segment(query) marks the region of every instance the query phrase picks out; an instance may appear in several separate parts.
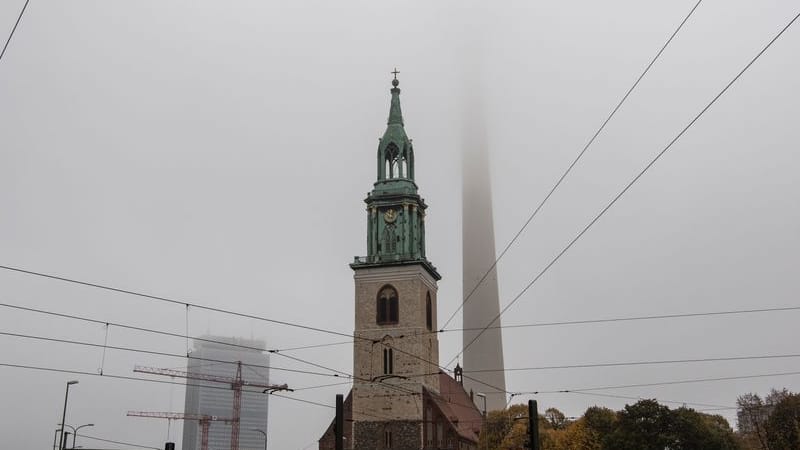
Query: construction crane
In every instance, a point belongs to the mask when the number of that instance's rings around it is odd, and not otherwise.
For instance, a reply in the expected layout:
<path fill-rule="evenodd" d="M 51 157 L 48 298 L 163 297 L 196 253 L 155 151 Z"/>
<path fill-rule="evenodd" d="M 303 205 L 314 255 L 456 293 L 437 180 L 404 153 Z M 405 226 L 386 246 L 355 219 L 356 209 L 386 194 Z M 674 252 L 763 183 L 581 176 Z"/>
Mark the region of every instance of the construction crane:
<path fill-rule="evenodd" d="M 228 384 L 234 392 L 232 416 L 230 420 L 231 426 L 231 450 L 239 450 L 239 438 L 241 410 L 241 393 L 244 386 L 263 389 L 263 392 L 290 391 L 287 384 L 277 385 L 251 382 L 243 380 L 242 375 L 242 362 L 238 360 L 236 373 L 235 377 L 229 377 L 221 376 L 163 368 L 156 368 L 140 366 L 135 366 L 134 372 L 168 376 L 196 380 Z"/>
<path fill-rule="evenodd" d="M 189 414 L 170 412 L 154 412 L 132 411 L 128 411 L 127 416 L 154 418 L 164 418 L 170 420 L 194 420 L 199 422 L 201 426 L 201 450 L 208 450 L 208 436 L 211 421 L 221 421 L 227 424 L 232 423 L 232 420 L 228 418 L 221 418 L 214 416 L 199 414 Z"/>

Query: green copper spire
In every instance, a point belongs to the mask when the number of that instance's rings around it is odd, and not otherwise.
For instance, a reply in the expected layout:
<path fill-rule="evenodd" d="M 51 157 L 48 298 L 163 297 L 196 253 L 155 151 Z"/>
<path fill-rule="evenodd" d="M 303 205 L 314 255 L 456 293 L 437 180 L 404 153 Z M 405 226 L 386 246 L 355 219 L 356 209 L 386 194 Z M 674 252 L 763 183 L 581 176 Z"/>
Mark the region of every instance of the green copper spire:
<path fill-rule="evenodd" d="M 412 141 L 406 133 L 400 105 L 398 72 L 395 68 L 392 82 L 390 110 L 386 129 L 378 145 L 377 160 L 377 178 L 373 189 L 365 200 L 367 207 L 367 257 L 356 257 L 351 267 L 355 268 L 391 265 L 420 264 L 437 280 L 441 278 L 435 268 L 427 259 L 425 253 L 425 211 L 427 206 L 418 193 L 418 189 L 414 179 L 414 157 Z"/>
<path fill-rule="evenodd" d="M 395 77 L 392 82 L 390 110 L 386 130 L 379 142 L 377 176 L 378 182 L 389 180 L 405 180 L 405 183 L 394 183 L 398 188 L 402 185 L 407 188 L 413 186 L 414 192 L 416 188 L 413 182 L 414 178 L 414 163 L 412 142 L 407 135 L 404 126 L 399 97 L 401 90 L 397 87 L 400 81 L 396 79 L 397 69 L 393 73 Z"/>
<path fill-rule="evenodd" d="M 387 124 L 390 125 L 400 125 L 401 127 L 404 125 L 402 115 L 400 104 L 399 95 L 401 91 L 397 86 L 399 85 L 399 81 L 396 77 L 397 72 L 395 68 L 395 73 L 395 77 L 392 81 L 393 88 L 390 91 L 392 95 L 389 118 Z"/>

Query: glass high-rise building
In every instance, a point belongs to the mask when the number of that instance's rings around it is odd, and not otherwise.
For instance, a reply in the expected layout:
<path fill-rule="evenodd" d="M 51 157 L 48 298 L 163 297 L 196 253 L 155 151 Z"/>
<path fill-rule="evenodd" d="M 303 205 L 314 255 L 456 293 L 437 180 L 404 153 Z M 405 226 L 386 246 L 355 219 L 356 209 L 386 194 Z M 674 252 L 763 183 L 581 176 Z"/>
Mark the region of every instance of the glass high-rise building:
<path fill-rule="evenodd" d="M 197 373 L 232 379 L 236 376 L 237 360 L 242 362 L 242 377 L 245 382 L 268 384 L 269 374 L 269 355 L 262 351 L 256 350 L 265 348 L 265 341 L 237 338 L 210 336 L 201 337 L 212 342 L 197 340 L 188 360 L 188 372 Z M 188 379 L 185 400 L 185 413 L 207 415 L 222 419 L 230 419 L 233 414 L 233 391 L 228 384 L 216 382 Z M 262 389 L 256 389 L 243 387 L 241 402 L 239 450 L 264 450 L 264 436 L 253 429 L 267 431 L 268 395 L 262 393 Z M 231 425 L 220 420 L 211 422 L 209 433 L 209 450 L 226 450 L 230 449 Z M 201 450 L 201 427 L 199 422 L 188 420 L 184 422 L 182 450 Z M 227 361 L 231 363 L 223 363 L 208 360 Z"/>

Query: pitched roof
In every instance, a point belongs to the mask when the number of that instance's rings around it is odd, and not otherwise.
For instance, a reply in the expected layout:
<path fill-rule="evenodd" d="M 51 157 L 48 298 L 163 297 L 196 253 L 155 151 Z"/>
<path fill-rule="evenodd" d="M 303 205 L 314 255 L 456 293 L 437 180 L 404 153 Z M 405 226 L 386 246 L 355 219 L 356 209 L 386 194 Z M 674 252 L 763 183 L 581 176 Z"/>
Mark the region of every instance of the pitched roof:
<path fill-rule="evenodd" d="M 461 437 L 474 442 L 478 443 L 478 437 L 484 418 L 463 387 L 446 373 L 440 372 L 439 377 L 440 390 L 438 394 L 427 389 L 426 392 L 430 397 L 442 414 L 451 424 Z"/>

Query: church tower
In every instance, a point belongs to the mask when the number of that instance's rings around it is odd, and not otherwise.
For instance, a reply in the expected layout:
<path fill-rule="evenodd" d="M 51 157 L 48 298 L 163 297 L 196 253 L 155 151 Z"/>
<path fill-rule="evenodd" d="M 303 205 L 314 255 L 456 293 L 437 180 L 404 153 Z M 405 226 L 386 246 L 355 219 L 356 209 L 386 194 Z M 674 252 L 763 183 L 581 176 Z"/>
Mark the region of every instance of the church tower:
<path fill-rule="evenodd" d="M 436 332 L 437 282 L 441 277 L 434 266 L 427 260 L 425 250 L 425 213 L 427 206 L 419 193 L 415 179 L 414 152 L 412 142 L 406 134 L 399 98 L 400 92 L 395 71 L 387 127 L 377 147 L 376 182 L 365 200 L 367 216 L 367 256 L 357 257 L 350 266 L 354 270 L 355 292 L 355 330 L 353 384 L 351 395 L 352 423 L 352 449 L 371 450 L 387 448 L 406 450 L 426 448 L 433 440 L 434 431 L 426 431 L 426 417 L 431 414 L 426 400 L 431 394 L 438 395 L 440 387 L 438 340 Z"/>

